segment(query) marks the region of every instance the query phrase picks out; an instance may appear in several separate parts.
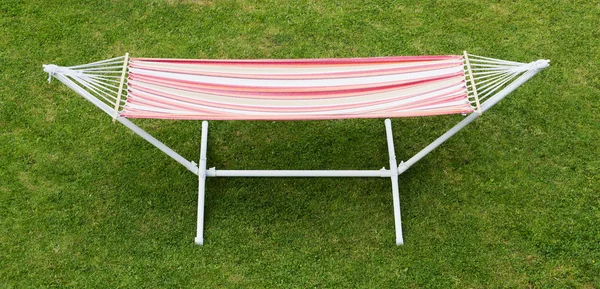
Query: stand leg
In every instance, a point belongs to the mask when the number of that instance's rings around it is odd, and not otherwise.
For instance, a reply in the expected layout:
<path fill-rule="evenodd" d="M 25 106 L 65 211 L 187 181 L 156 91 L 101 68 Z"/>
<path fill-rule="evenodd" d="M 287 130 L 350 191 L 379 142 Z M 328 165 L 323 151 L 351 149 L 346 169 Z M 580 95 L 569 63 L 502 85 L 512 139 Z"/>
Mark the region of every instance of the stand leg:
<path fill-rule="evenodd" d="M 394 219 L 395 223 L 396 243 L 398 245 L 403 245 L 400 205 L 399 191 L 398 176 L 398 167 L 395 155 L 394 142 L 393 142 L 391 122 L 388 118 L 385 121 L 387 141 L 388 143 L 389 160 L 391 173 L 392 191 L 393 197 Z"/>
<path fill-rule="evenodd" d="M 206 158 L 207 144 L 208 122 L 203 120 L 202 125 L 201 143 L 198 176 L 199 180 L 198 203 L 197 226 L 197 233 L 195 239 L 195 243 L 198 245 L 203 245 L 204 216 L 205 189 L 206 171 Z"/>

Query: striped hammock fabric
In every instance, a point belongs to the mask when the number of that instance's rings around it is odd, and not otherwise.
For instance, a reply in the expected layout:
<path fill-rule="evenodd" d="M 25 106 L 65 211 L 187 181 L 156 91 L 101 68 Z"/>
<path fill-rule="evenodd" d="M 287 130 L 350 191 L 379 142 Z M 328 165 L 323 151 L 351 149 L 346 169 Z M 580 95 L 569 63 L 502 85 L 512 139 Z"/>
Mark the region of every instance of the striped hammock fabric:
<path fill-rule="evenodd" d="M 473 112 L 467 91 L 462 56 L 422 56 L 418 57 L 397 57 L 329 59 L 273 60 L 191 60 L 134 58 L 129 63 L 128 93 L 127 102 L 120 115 L 129 118 L 197 119 L 207 120 L 224 119 L 288 120 L 311 119 L 368 118 L 399 117 L 463 113 Z"/>

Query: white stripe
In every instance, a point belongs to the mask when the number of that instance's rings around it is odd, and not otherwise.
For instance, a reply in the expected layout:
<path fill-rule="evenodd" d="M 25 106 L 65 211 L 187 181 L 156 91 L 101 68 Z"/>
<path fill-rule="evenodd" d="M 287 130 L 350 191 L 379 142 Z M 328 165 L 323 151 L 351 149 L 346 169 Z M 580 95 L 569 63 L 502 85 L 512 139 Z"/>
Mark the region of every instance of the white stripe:
<path fill-rule="evenodd" d="M 272 74 L 293 75 L 312 75 L 320 73 L 333 73 L 360 72 L 373 70 L 399 68 L 418 68 L 427 65 L 455 65 L 462 66 L 462 59 L 450 59 L 448 60 L 409 62 L 356 65 L 318 65 L 306 67 L 307 66 L 291 67 L 264 67 L 259 64 L 254 66 L 246 65 L 229 65 L 207 64 L 164 63 L 160 62 L 132 61 L 132 66 L 141 65 L 145 66 L 137 68 L 143 70 L 163 70 L 167 69 L 176 70 L 184 70 L 192 72 L 225 73 L 257 75 L 268 75 Z"/>
<path fill-rule="evenodd" d="M 135 68 L 130 68 L 130 74 L 137 74 L 149 76 L 168 78 L 177 80 L 199 82 L 226 85 L 261 86 L 262 87 L 325 87 L 349 85 L 355 85 L 372 84 L 396 81 L 401 81 L 435 77 L 464 71 L 462 65 L 456 67 L 421 72 L 397 74 L 381 76 L 326 79 L 294 80 L 249 79 L 234 78 L 205 76 L 177 73 L 163 72 L 139 69 Z"/>

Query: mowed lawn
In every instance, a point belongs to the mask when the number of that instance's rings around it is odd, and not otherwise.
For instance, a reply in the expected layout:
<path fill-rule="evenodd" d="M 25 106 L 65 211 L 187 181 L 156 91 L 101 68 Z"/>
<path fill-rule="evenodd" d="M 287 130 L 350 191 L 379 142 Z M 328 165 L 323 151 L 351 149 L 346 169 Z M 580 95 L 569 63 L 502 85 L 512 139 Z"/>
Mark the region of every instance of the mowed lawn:
<path fill-rule="evenodd" d="M 200 0 L 110 1 L 0 0 L 0 288 L 310 288 L 600 288 L 600 4 L 596 1 L 364 1 L 222 1 Z M 353 57 L 460 54 L 465 50 L 478 55 L 523 62 L 549 58 L 552 65 L 399 177 L 405 245 L 395 246 L 390 179 L 207 179 L 205 246 L 194 246 L 198 178 L 54 79 L 49 84 L 41 64 L 75 65 L 119 56 L 223 59 Z M 208 166 L 223 169 L 379 169 L 389 163 L 382 119 L 287 122 L 259 121 L 211 121 L 208 146 Z M 393 119 L 397 159 L 406 160 L 464 117 L 452 116 Z M 190 160 L 198 162 L 201 122 L 140 120 L 135 122 Z"/>

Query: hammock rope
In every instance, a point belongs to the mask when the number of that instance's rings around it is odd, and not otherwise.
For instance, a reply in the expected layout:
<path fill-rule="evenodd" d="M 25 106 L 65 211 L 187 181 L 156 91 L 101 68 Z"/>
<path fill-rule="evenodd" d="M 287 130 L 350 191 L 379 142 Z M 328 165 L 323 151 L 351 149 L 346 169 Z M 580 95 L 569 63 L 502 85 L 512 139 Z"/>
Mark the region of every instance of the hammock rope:
<path fill-rule="evenodd" d="M 476 84 L 479 98 L 480 101 L 484 100 L 492 95 L 507 85 L 511 81 L 528 70 L 537 69 L 536 63 L 523 63 L 496 59 L 469 54 L 468 55 L 473 72 L 473 78 Z"/>
<path fill-rule="evenodd" d="M 102 100 L 107 104 L 114 106 L 117 101 L 117 97 L 119 90 L 118 84 L 122 74 L 122 69 L 125 57 L 123 56 L 86 64 L 65 67 L 61 67 L 54 65 L 44 65 L 44 70 L 49 74 L 48 83 L 54 74 L 62 74 L 72 79 L 96 97 Z M 126 103 L 125 99 L 119 100 L 119 110 Z"/>

